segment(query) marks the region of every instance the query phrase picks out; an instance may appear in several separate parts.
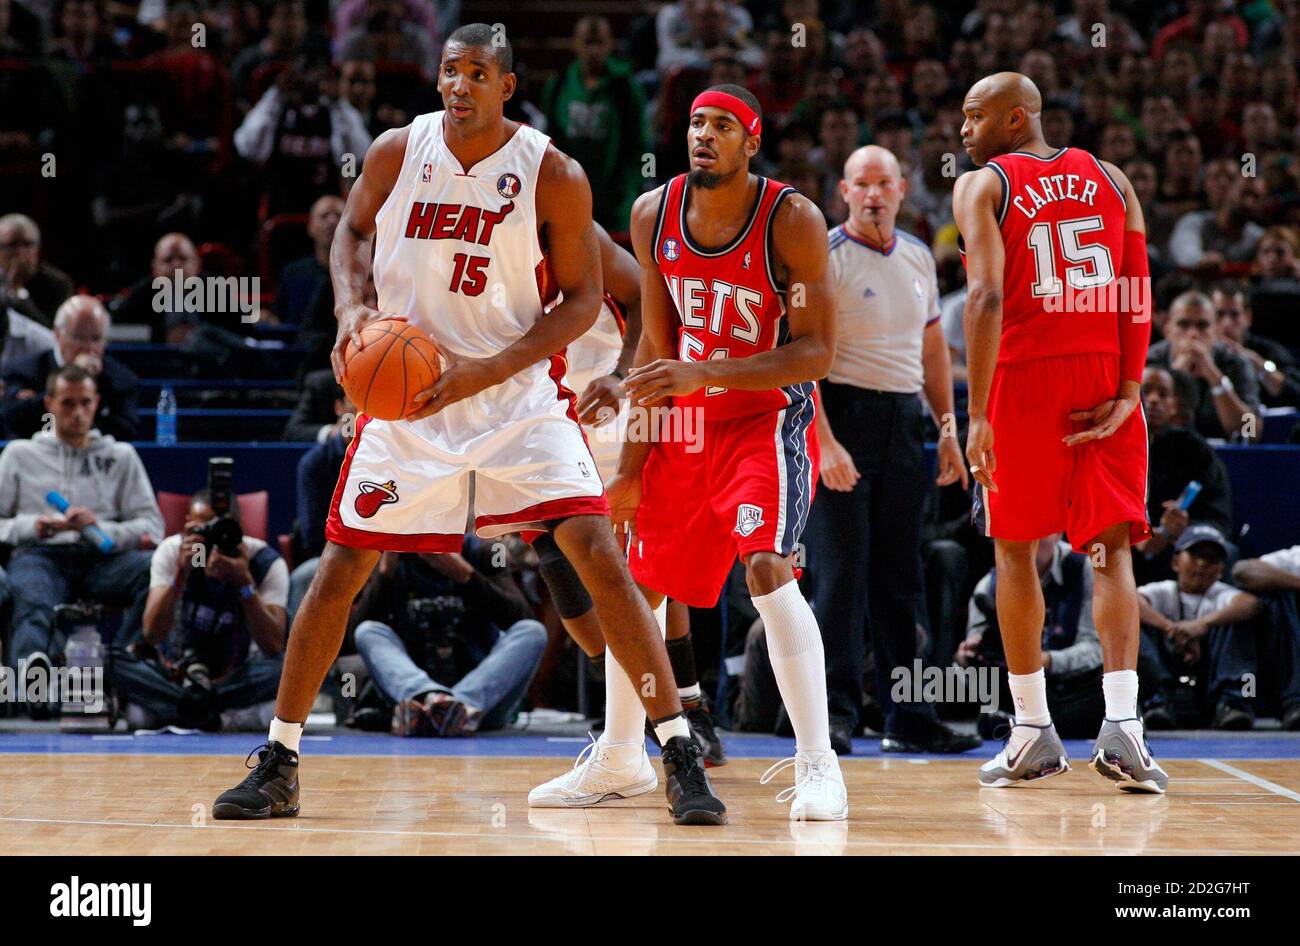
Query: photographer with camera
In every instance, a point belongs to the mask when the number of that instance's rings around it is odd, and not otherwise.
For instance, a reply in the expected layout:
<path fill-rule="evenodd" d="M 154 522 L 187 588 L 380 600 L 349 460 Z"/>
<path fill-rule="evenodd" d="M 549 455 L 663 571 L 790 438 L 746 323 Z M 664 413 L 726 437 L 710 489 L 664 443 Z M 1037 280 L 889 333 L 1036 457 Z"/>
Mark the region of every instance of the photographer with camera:
<path fill-rule="evenodd" d="M 1105 708 L 1099 681 L 1102 670 L 1102 651 L 1091 608 L 1093 576 L 1089 557 L 1074 552 L 1059 533 L 1042 538 L 1037 545 L 1036 564 L 1043 590 L 1045 610 L 1042 643 L 1042 663 L 1047 682 L 1047 701 L 1055 725 L 1062 738 L 1091 738 L 1100 727 Z M 979 581 L 969 603 L 968 635 L 957 648 L 954 662 L 963 667 L 989 667 L 998 671 L 999 707 L 1014 707 L 1007 681 L 1006 662 L 997 615 L 996 598 L 997 571 L 994 567 Z M 978 723 L 984 738 L 998 738 L 997 727 L 1012 720 L 1004 710 L 995 713 L 981 712 Z"/>
<path fill-rule="evenodd" d="M 260 539 L 244 536 L 227 477 L 229 461 L 213 460 L 209 475 L 210 487 L 194 494 L 183 534 L 168 536 L 153 554 L 142 642 L 116 651 L 111 673 L 121 698 L 129 704 L 127 718 L 150 729 L 167 725 L 226 731 L 265 728 L 272 715 L 286 641 L 287 566 L 276 550 Z"/>
<path fill-rule="evenodd" d="M 546 630 L 533 616 L 523 593 L 508 569 L 501 540 L 488 543 L 467 535 L 461 553 L 384 553 L 353 608 L 355 643 L 378 688 L 394 706 L 390 731 L 401 736 L 459 736 L 505 727 L 525 693 L 540 662 L 546 642 Z"/>
<path fill-rule="evenodd" d="M 0 542 L 15 546 L 7 571 L 14 604 L 11 651 L 14 664 L 40 654 L 48 662 L 57 662 L 62 655 L 67 636 L 55 617 L 55 607 L 84 598 L 125 609 L 118 640 L 127 640 L 137 632 L 148 584 L 150 554 L 140 548 L 143 538 L 162 534 L 162 519 L 149 478 L 134 448 L 93 427 L 100 401 L 95 378 L 81 367 L 69 364 L 51 373 L 46 381 L 44 404 L 54 427 L 26 440 L 11 440 L 0 453 Z M 49 707 L 32 704 L 34 714 L 45 714 Z"/>

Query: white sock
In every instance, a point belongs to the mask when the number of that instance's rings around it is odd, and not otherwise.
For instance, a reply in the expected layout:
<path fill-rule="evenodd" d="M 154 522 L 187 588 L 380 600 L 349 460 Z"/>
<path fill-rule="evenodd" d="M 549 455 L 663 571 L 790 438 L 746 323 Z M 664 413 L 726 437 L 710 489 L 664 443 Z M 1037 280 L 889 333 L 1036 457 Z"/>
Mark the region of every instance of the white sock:
<path fill-rule="evenodd" d="M 698 683 L 686 688 L 678 688 L 679 698 L 684 702 L 691 700 L 699 700 L 702 695 L 701 685 Z"/>
<path fill-rule="evenodd" d="M 1135 718 L 1137 714 L 1137 702 L 1139 685 L 1138 676 L 1135 670 L 1121 670 L 1103 673 L 1102 683 L 1106 709 L 1105 714 L 1107 719 L 1116 721 Z"/>
<path fill-rule="evenodd" d="M 815 616 L 800 592 L 797 583 L 792 580 L 771 593 L 751 598 L 763 620 L 770 658 L 777 684 L 796 735 L 796 747 L 799 752 L 830 751 L 826 672 L 823 643 Z"/>
<path fill-rule="evenodd" d="M 600 741 L 606 745 L 621 747 L 614 752 L 616 756 L 630 755 L 632 750 L 621 750 L 622 746 L 636 746 L 638 758 L 639 752 L 644 750 L 646 713 L 637 688 L 607 647 L 605 659 L 606 696 L 605 719 L 605 728 Z M 666 635 L 666 598 L 654 612 L 657 620 L 661 636 Z"/>
<path fill-rule="evenodd" d="M 1044 670 L 1040 669 L 1033 673 L 1020 675 L 1008 673 L 1008 683 L 1015 709 L 1015 719 L 1017 723 L 1039 726 L 1045 726 L 1051 723 L 1047 702 Z"/>
<path fill-rule="evenodd" d="M 665 745 L 669 739 L 676 737 L 690 738 L 690 730 L 686 718 L 681 714 L 654 726 L 655 735 L 659 740 L 661 745 Z"/>
<path fill-rule="evenodd" d="M 299 752 L 299 747 L 305 724 L 283 721 L 277 717 L 273 717 L 269 727 L 268 742 L 278 742 L 295 753 Z"/>

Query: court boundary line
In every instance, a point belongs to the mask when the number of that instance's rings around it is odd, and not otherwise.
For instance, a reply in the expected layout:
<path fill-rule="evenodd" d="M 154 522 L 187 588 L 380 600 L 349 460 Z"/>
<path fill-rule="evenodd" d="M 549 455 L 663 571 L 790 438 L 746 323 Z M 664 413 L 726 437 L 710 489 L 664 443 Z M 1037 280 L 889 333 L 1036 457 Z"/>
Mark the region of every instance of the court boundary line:
<path fill-rule="evenodd" d="M 248 822 L 224 824 L 206 823 L 200 827 L 188 824 L 112 821 L 93 819 L 58 819 L 0 816 L 0 823 L 51 824 L 184 830 L 270 831 L 294 833 L 377 835 L 420 838 L 442 838 L 458 840 L 485 839 L 516 841 L 542 841 L 561 844 L 609 842 L 650 843 L 680 843 L 715 846 L 719 843 L 758 846 L 781 845 L 794 848 L 801 845 L 920 849 L 947 848 L 966 850 L 997 850 L 1012 854 L 1029 854 L 1056 851 L 1081 854 L 1118 855 L 1151 854 L 1225 856 L 1300 856 L 1300 849 L 1272 851 L 1257 850 L 1189 849 L 1156 847 L 1099 848 L 1090 846 L 1041 844 L 1010 849 L 1003 845 L 962 842 L 873 841 L 869 840 L 811 838 L 805 841 L 789 839 L 719 838 L 711 831 L 709 837 L 690 837 L 650 838 L 634 836 L 586 836 L 560 837 L 506 833 L 431 831 L 406 831 L 391 829 L 291 827 Z M 810 822 L 807 824 L 837 824 L 843 822 Z"/>
<path fill-rule="evenodd" d="M 1294 791 L 1216 759 L 1200 759 L 1199 761 L 1215 769 L 1226 773 L 1298 803 L 1300 803 L 1300 794 Z M 1269 761 L 1267 760 L 1235 760 L 1239 761 Z"/>

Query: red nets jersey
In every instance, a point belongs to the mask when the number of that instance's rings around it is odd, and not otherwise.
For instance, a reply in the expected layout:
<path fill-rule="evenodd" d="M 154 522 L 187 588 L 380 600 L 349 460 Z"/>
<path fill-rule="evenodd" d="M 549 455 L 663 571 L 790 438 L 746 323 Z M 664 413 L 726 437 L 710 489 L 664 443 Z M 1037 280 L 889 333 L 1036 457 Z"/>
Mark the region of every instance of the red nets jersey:
<path fill-rule="evenodd" d="M 1003 315 L 999 362 L 1082 353 L 1120 354 L 1118 306 L 1128 298 L 1119 294 L 1116 278 L 1121 271 L 1127 206 L 1121 190 L 1091 153 L 1067 146 L 1048 159 L 1019 151 L 999 156 L 988 163 L 1003 183 L 999 219 L 1005 250 Z"/>
<path fill-rule="evenodd" d="M 678 359 L 686 361 L 745 357 L 772 349 L 788 340 L 783 287 L 776 279 L 772 249 L 772 221 L 781 202 L 795 190 L 785 184 L 759 177 L 758 196 L 737 236 L 725 246 L 707 249 L 696 244 L 687 231 L 686 216 L 689 193 L 686 174 L 673 178 L 663 189 L 652 245 L 654 255 L 675 305 L 678 318 Z M 704 419 L 716 420 L 785 409 L 811 399 L 814 384 L 809 382 L 763 391 L 731 390 L 713 385 L 674 400 L 677 406 L 704 408 Z"/>

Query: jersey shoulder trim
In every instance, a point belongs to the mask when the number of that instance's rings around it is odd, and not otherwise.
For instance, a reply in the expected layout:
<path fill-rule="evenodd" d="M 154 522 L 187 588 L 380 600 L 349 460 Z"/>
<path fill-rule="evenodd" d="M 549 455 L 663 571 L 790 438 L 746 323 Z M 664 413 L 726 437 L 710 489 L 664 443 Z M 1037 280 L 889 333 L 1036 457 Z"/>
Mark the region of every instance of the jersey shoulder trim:
<path fill-rule="evenodd" d="M 765 267 L 770 284 L 778 294 L 785 292 L 785 287 L 776 279 L 774 267 L 773 223 L 782 202 L 790 195 L 796 192 L 794 188 L 789 186 L 785 186 L 776 194 L 765 220 L 764 249 Z"/>
<path fill-rule="evenodd" d="M 1116 192 L 1121 202 L 1127 211 L 1127 202 L 1122 189 L 1097 157 L 1090 152 L 1085 152 L 1101 172 L 1105 179 L 1109 182 Z"/>
<path fill-rule="evenodd" d="M 662 264 L 663 261 L 660 254 L 661 240 L 666 211 L 669 203 L 669 193 L 677 179 L 673 178 L 662 186 L 659 205 L 656 216 L 656 221 L 652 235 L 652 255 L 657 264 Z"/>
<path fill-rule="evenodd" d="M 1003 224 L 1009 206 L 1010 186 L 1009 176 L 994 157 L 987 162 L 986 167 L 991 168 L 997 175 L 1000 181 L 1001 197 L 999 204 L 999 210 L 997 218 L 999 226 Z"/>

